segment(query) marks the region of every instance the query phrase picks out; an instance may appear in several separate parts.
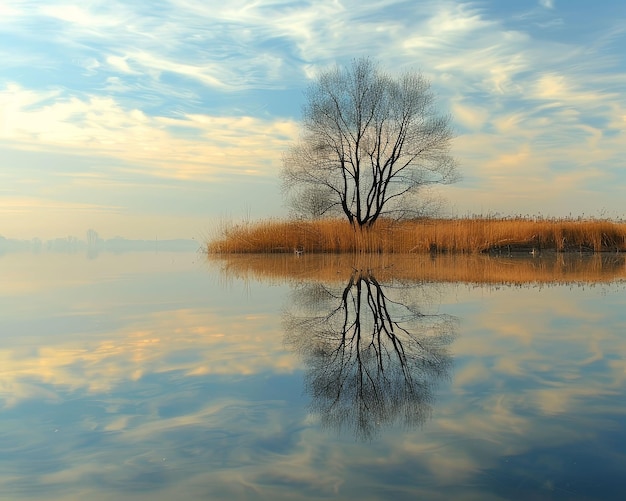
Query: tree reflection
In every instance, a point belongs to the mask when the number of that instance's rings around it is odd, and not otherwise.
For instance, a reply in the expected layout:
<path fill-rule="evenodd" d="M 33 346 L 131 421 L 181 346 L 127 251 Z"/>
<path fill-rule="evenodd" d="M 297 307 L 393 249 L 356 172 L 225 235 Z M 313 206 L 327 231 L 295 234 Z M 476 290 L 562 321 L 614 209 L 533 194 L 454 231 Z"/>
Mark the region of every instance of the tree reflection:
<path fill-rule="evenodd" d="M 448 315 L 424 312 L 423 307 L 431 302 L 423 296 L 425 288 L 405 283 L 380 284 L 370 270 L 354 270 L 346 284 L 334 287 L 309 281 L 296 287 L 291 305 L 284 315 L 287 342 L 302 354 L 308 369 L 304 386 L 312 399 L 311 406 L 313 411 L 319 414 L 323 426 L 337 429 L 352 428 L 358 438 L 371 439 L 384 425 L 399 422 L 407 426 L 421 425 L 430 415 L 436 384 L 448 374 L 452 361 L 447 349 L 455 331 L 455 320 Z"/>

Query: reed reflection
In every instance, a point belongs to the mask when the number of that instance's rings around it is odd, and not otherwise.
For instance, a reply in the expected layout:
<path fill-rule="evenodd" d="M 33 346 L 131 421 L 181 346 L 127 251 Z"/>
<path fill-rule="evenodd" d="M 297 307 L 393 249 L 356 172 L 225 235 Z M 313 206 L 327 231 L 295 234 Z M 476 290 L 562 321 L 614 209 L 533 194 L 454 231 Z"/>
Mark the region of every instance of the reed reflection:
<path fill-rule="evenodd" d="M 311 409 L 320 416 L 322 425 L 340 431 L 349 427 L 359 439 L 371 439 L 385 426 L 397 422 L 409 427 L 421 425 L 430 415 L 437 384 L 448 376 L 452 361 L 447 349 L 455 330 L 455 318 L 439 313 L 426 313 L 418 301 L 427 299 L 424 288 L 409 282 L 380 283 L 372 270 L 354 269 L 346 283 L 334 286 L 319 282 L 304 282 L 294 288 L 291 303 L 283 315 L 287 343 L 301 354 L 306 365 L 305 388 L 311 399 Z"/>
<path fill-rule="evenodd" d="M 289 284 L 292 290 L 292 298 L 283 316 L 287 344 L 301 354 L 306 366 L 305 388 L 311 399 L 311 406 L 326 427 L 351 428 L 358 437 L 368 438 L 394 422 L 412 426 L 422 424 L 430 415 L 438 383 L 448 375 L 452 360 L 446 349 L 455 333 L 455 319 L 435 311 L 436 297 L 428 292 L 449 283 L 493 287 L 508 286 L 537 287 L 559 284 L 606 284 L 626 279 L 625 256 L 616 254 L 575 254 L 545 253 L 539 256 L 445 255 L 375 255 L 329 254 L 221 255 L 209 256 L 219 264 L 224 277 Z"/>

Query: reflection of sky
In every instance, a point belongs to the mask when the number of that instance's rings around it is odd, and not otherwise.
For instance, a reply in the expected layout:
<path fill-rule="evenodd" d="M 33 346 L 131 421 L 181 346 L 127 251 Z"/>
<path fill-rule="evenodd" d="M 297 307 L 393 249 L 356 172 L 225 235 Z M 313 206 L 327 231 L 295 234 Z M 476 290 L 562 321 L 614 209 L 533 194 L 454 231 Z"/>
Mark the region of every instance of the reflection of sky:
<path fill-rule="evenodd" d="M 285 347 L 280 314 L 289 297 L 285 286 L 225 280 L 204 265 L 196 254 L 148 254 L 102 255 L 91 261 L 79 255 L 13 255 L 0 258 L 0 273 L 11 280 L 0 283 L 0 491 L 3 499 L 317 499 L 325 497 L 348 499 L 621 499 L 626 491 L 621 473 L 626 466 L 625 443 L 626 317 L 622 310 L 626 295 L 622 286 L 517 288 L 441 286 L 441 312 L 458 316 L 461 324 L 451 348 L 455 366 L 449 382 L 439 386 L 431 420 L 420 429 L 387 429 L 371 442 L 356 442 L 353 436 L 320 429 L 318 416 L 309 414 L 300 359 Z"/>

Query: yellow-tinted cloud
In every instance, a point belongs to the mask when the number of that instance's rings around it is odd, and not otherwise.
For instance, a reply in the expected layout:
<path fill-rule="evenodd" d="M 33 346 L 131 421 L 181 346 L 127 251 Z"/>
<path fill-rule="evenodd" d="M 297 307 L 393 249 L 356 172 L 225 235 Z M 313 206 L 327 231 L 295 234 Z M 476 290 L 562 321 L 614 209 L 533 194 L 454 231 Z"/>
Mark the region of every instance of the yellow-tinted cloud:
<path fill-rule="evenodd" d="M 565 75 L 553 73 L 548 73 L 540 76 L 536 82 L 534 89 L 534 97 L 558 102 L 575 103 L 583 104 L 586 103 L 603 103 L 618 96 L 614 94 L 610 94 L 594 91 L 580 89 L 575 86 Z"/>
<path fill-rule="evenodd" d="M 452 111 L 454 118 L 454 120 L 459 122 L 471 130 L 476 131 L 480 130 L 485 123 L 488 117 L 488 113 L 487 109 L 476 106 L 468 105 L 462 102 L 455 102 L 452 107 Z"/>
<path fill-rule="evenodd" d="M 192 114 L 175 119 L 164 117 L 149 117 L 138 109 L 127 110 L 112 98 L 95 96 L 85 99 L 73 98 L 50 101 L 55 93 L 36 93 L 12 84 L 0 92 L 0 103 L 5 118 L 0 138 L 11 142 L 15 147 L 32 150 L 65 150 L 80 154 L 113 157 L 137 166 L 145 173 L 162 177 L 206 180 L 222 173 L 275 175 L 281 161 L 282 154 L 297 135 L 297 123 L 282 119 L 270 120 L 244 116 L 229 117 Z"/>
<path fill-rule="evenodd" d="M 297 356 L 284 350 L 281 330 L 276 330 L 276 319 L 272 317 L 258 317 L 248 320 L 235 317 L 216 316 L 208 310 L 177 310 L 153 314 L 141 320 L 140 325 L 127 324 L 119 329 L 98 337 L 66 336 L 49 337 L 35 352 L 25 353 L 5 347 L 0 354 L 5 405 L 11 406 L 25 398 L 31 398 L 38 387 L 23 381 L 35 381 L 73 390 L 83 389 L 91 393 L 109 392 L 128 381 L 135 381 L 145 374 L 178 371 L 189 377 L 204 375 L 250 375 L 265 371 L 276 373 L 290 373 L 297 367 Z"/>
<path fill-rule="evenodd" d="M 104 212 L 113 212 L 119 210 L 119 207 L 73 202 L 68 201 L 64 202 L 53 200 L 48 200 L 41 198 L 9 197 L 3 197 L 0 207 L 0 215 L 9 216 L 22 213 L 38 213 L 41 211 L 61 211 Z"/>

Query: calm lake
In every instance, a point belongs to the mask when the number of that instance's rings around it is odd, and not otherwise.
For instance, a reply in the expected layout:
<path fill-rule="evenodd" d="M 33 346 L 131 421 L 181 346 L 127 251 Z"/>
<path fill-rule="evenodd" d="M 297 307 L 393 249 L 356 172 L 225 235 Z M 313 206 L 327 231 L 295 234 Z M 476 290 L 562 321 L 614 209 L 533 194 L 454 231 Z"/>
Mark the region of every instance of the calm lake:
<path fill-rule="evenodd" d="M 10 253 L 0 257 L 0 500 L 213 500 L 262 499 L 457 500 L 626 499 L 626 266 L 623 256 L 459 257 L 403 256 L 391 258 L 292 255 L 212 258 L 195 252 L 98 254 Z"/>

